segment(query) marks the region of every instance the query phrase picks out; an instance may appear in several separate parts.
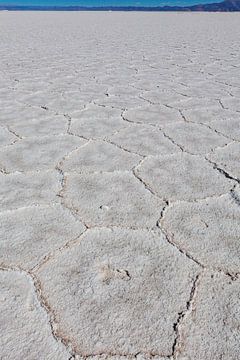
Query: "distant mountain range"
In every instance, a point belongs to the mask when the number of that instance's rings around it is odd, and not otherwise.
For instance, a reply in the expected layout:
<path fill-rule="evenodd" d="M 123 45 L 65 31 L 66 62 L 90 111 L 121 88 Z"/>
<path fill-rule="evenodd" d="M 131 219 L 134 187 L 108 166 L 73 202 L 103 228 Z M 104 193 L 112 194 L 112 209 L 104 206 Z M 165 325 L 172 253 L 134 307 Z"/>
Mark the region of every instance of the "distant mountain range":
<path fill-rule="evenodd" d="M 130 6 L 111 6 L 97 7 L 75 6 L 31 6 L 9 5 L 0 5 L 0 10 L 17 11 L 79 11 L 146 11 L 150 12 L 155 11 L 191 11 L 198 12 L 196 11 L 211 12 L 233 12 L 240 11 L 240 0 L 227 0 L 217 3 L 201 4 L 189 6 L 160 6 L 156 7 Z"/>

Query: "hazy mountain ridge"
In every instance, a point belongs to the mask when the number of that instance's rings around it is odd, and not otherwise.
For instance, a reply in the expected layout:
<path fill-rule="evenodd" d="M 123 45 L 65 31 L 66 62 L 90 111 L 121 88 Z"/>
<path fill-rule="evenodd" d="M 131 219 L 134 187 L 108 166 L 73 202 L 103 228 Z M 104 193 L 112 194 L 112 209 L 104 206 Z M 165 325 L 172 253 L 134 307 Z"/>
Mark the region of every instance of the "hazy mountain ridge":
<path fill-rule="evenodd" d="M 157 7 L 135 6 L 107 6 L 97 7 L 75 6 L 30 6 L 8 5 L 0 5 L 0 10 L 19 11 L 27 10 L 30 11 L 92 11 L 190 11 L 221 12 L 229 12 L 240 11 L 240 0 L 228 0 L 217 3 L 201 4 L 187 6 L 161 6 Z"/>

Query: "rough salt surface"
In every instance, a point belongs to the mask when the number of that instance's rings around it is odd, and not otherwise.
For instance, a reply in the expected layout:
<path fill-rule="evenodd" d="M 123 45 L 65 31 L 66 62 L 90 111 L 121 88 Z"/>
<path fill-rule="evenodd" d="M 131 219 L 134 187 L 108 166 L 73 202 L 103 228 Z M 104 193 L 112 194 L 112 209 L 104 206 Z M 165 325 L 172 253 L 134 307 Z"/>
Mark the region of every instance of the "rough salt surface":
<path fill-rule="evenodd" d="M 210 125 L 213 129 L 219 132 L 233 140 L 240 141 L 240 133 L 239 120 L 239 116 L 238 114 L 236 118 L 231 118 L 223 120 L 216 120 L 211 122 Z"/>
<path fill-rule="evenodd" d="M 1 226 L 0 233 L 0 263 L 4 266 L 19 266 L 28 269 L 33 267 L 43 260 L 47 256 L 70 241 L 74 240 L 83 232 L 85 228 L 81 222 L 75 219 L 69 211 L 64 209 L 58 204 L 53 206 L 37 206 L 22 208 L 16 210 L 1 212 L 0 217 Z"/>
<path fill-rule="evenodd" d="M 33 280 L 28 276 L 23 273 L 19 273 L 15 271 L 2 271 L 0 274 L 0 287 L 1 285 L 0 300 L 1 305 L 0 312 L 1 320 L 0 324 L 1 336 L 0 342 L 1 354 L 1 359 L 15 360 L 16 358 L 27 359 L 44 359 L 65 360 L 71 356 L 66 350 L 63 344 L 55 339 L 52 333 L 48 315 L 44 309 L 40 304 L 34 287 Z"/>
<path fill-rule="evenodd" d="M 239 333 L 240 319 L 239 301 L 240 295 L 240 280 L 231 281 L 221 274 L 207 274 L 202 280 L 199 286 L 192 314 L 184 322 L 182 338 L 183 342 L 180 360 L 189 359 L 200 360 L 204 359 L 209 360 L 215 359 L 234 360 L 239 357 L 239 353 L 240 331 Z"/>
<path fill-rule="evenodd" d="M 240 249 L 239 237 L 240 229 L 240 208 L 238 203 L 228 195 L 224 196 L 200 201 L 196 203 L 178 203 L 167 209 L 161 224 L 170 236 L 174 235 L 174 243 L 186 251 L 198 261 L 206 266 L 219 269 L 229 273 L 238 273 L 240 265 L 239 253 Z"/>
<path fill-rule="evenodd" d="M 120 146 L 127 150 L 144 156 L 151 155 L 156 155 L 172 153 L 181 151 L 167 138 L 164 135 L 160 130 L 142 125 L 134 124 L 127 128 L 120 131 L 116 134 L 111 137 L 110 136 L 110 140 Z"/>
<path fill-rule="evenodd" d="M 219 123 L 225 123 L 228 128 L 228 121 L 238 119 L 239 115 L 235 112 L 224 109 L 218 106 L 214 106 L 197 109 L 195 109 L 183 110 L 182 113 L 186 120 L 189 121 L 198 123 L 202 123 L 210 125 L 214 123 L 217 125 Z M 225 130 L 225 127 L 221 128 Z"/>
<path fill-rule="evenodd" d="M 61 255 L 44 266 L 38 273 L 47 300 L 53 308 L 59 323 L 59 331 L 69 336 L 79 351 L 86 355 L 103 352 L 136 354 L 142 352 L 167 355 L 171 353 L 172 342 L 175 336 L 173 326 L 179 312 L 184 311 L 191 289 L 192 283 L 199 270 L 197 265 L 189 261 L 181 254 L 164 240 L 164 236 L 160 234 L 155 235 L 148 231 L 112 229 L 93 229 L 84 235 L 78 245 L 67 250 Z"/>
<path fill-rule="evenodd" d="M 165 133 L 170 137 L 178 144 L 187 151 L 193 154 L 205 154 L 216 148 L 220 146 L 224 146 L 230 142 L 230 140 L 218 134 L 212 130 L 206 127 L 202 126 L 198 124 L 182 122 L 180 123 L 169 125 L 164 128 Z"/>
<path fill-rule="evenodd" d="M 0 154 L 0 162 L 8 172 L 19 171 L 44 170 L 45 169 L 54 168 L 61 159 L 70 152 L 84 144 L 86 141 L 79 138 L 67 135 L 62 135 L 58 136 L 50 136 L 31 138 L 22 140 L 17 143 L 16 146 L 5 147 L 3 151 Z"/>
<path fill-rule="evenodd" d="M 88 360 L 236 360 L 240 358 L 239 341 L 239 230 L 240 189 L 239 185 L 240 93 L 239 40 L 240 23 L 238 14 L 113 12 L 1 12 L 0 17 L 0 203 L 0 308 L 1 316 L 0 359 L 45 359 Z"/>
<path fill-rule="evenodd" d="M 138 164 L 141 159 L 138 155 L 132 154 L 121 149 L 111 144 L 105 142 L 97 141 L 92 141 L 87 144 L 81 148 L 71 153 L 71 154 L 68 158 L 64 160 L 60 166 L 64 171 L 69 172 L 73 171 L 80 173 L 86 173 L 106 171 L 127 170 L 131 170 L 134 166 Z"/>
<path fill-rule="evenodd" d="M 147 184 L 150 189 L 163 199 L 174 201 L 179 200 L 192 200 L 199 199 L 215 195 L 220 195 L 230 190 L 234 185 L 233 181 L 222 176 L 218 171 L 213 169 L 211 165 L 205 160 L 197 156 L 190 155 L 186 153 L 179 153 L 179 154 L 160 156 L 162 157 L 151 157 L 147 158 L 136 168 L 136 172 L 140 178 Z"/>
<path fill-rule="evenodd" d="M 129 172 L 116 172 L 111 173 L 93 174 L 88 175 L 68 174 L 66 182 L 66 189 L 63 196 L 68 207 L 75 209 L 80 217 L 90 226 L 110 226 L 133 227 L 139 227 L 141 228 L 154 226 L 164 206 L 162 201 L 147 190 L 142 183 Z"/>
<path fill-rule="evenodd" d="M 3 127 L 0 127 L 0 146 L 3 146 L 8 145 L 12 143 L 13 143 L 19 139 L 13 134 Z"/>
<path fill-rule="evenodd" d="M 237 142 L 229 144 L 230 145 L 222 149 L 216 149 L 214 152 L 207 155 L 208 159 L 217 164 L 217 166 L 221 169 L 222 169 L 231 175 L 231 176 L 240 180 L 240 169 L 239 164 L 240 144 Z"/>
<path fill-rule="evenodd" d="M 135 109 L 131 109 L 123 113 L 123 117 L 129 121 L 135 123 L 140 123 L 154 125 L 158 127 L 161 127 L 169 123 L 175 123 L 182 120 L 182 118 L 180 114 L 177 110 L 173 109 L 163 106 L 158 106 L 149 104 Z"/>
<path fill-rule="evenodd" d="M 51 204 L 55 202 L 59 201 L 58 194 L 61 189 L 60 176 L 56 171 L 50 170 L 39 172 L 15 173 L 6 175 L 0 174 L 0 193 L 1 211 L 15 209 L 20 207 L 24 207 L 32 205 L 47 204 Z"/>
<path fill-rule="evenodd" d="M 117 109 L 103 107 L 92 104 L 90 104 L 83 110 L 77 114 L 74 114 L 72 120 L 70 129 L 71 133 L 88 138 L 97 139 L 102 139 L 107 137 L 124 128 L 129 125 L 121 119 L 121 111 Z"/>
<path fill-rule="evenodd" d="M 59 115 L 55 112 L 41 107 L 29 107 L 29 106 L 18 103 L 14 105 L 14 112 L 12 106 L 1 109 L 0 118 L 0 124 L 4 125 L 8 124 L 9 128 L 11 129 L 13 128 L 15 133 L 22 137 L 28 137 L 50 135 L 55 135 L 65 133 L 67 129 L 67 119 L 63 115 Z"/>

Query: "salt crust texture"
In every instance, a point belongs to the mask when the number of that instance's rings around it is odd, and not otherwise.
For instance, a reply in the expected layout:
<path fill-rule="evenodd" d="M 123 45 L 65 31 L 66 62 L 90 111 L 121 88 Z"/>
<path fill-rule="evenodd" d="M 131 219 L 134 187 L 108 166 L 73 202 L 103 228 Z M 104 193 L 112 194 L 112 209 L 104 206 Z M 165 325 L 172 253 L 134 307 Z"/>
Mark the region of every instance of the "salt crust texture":
<path fill-rule="evenodd" d="M 4 360 L 207 360 L 236 360 L 240 358 L 240 259 L 240 166 L 240 88 L 239 43 L 240 23 L 238 14 L 112 13 L 0 12 L 0 202 L 0 358 Z"/>

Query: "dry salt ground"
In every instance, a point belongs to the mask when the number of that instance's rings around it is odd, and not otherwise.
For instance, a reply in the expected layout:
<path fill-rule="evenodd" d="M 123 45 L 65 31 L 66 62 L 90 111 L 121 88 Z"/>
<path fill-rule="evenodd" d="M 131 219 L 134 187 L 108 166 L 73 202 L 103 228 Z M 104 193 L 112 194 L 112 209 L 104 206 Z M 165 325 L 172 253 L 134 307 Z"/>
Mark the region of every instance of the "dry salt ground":
<path fill-rule="evenodd" d="M 108 13 L 0 12 L 0 202 L 0 359 L 5 360 L 132 360 L 238 360 L 240 356 L 240 109 L 240 21 L 238 14 L 176 13 Z"/>

